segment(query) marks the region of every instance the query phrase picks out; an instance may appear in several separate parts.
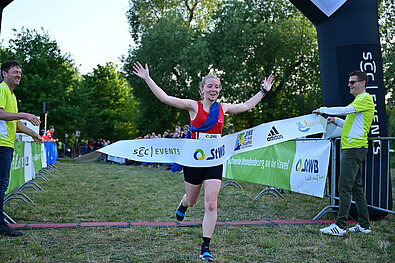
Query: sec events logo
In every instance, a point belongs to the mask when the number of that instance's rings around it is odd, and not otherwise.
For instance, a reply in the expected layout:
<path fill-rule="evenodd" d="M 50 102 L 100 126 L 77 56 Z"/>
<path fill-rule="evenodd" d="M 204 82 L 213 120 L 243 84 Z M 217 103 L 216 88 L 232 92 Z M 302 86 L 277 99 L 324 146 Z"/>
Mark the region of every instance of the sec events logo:
<path fill-rule="evenodd" d="M 141 157 L 148 156 L 152 156 L 152 146 L 151 149 L 143 146 L 142 146 L 138 148 L 133 150 L 133 154 L 136 155 L 141 158 Z"/>
<path fill-rule="evenodd" d="M 180 149 L 178 148 L 172 148 L 166 147 L 162 148 L 146 147 L 142 146 L 133 150 L 133 154 L 141 158 L 146 156 L 153 157 L 153 155 L 157 156 L 158 155 L 180 155 L 181 153 Z"/>
<path fill-rule="evenodd" d="M 202 149 L 198 149 L 194 152 L 193 156 L 195 160 L 200 160 L 198 161 L 205 160 L 211 160 L 218 159 L 224 156 L 225 154 L 225 147 L 223 144 L 221 147 L 215 148 L 210 149 L 210 153 L 208 157 L 206 159 L 206 155 Z"/>

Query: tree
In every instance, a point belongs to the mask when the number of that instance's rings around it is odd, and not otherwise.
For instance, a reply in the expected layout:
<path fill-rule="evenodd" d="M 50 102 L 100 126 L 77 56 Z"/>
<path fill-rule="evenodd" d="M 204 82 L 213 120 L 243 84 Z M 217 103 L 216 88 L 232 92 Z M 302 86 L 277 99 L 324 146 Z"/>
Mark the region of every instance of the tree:
<path fill-rule="evenodd" d="M 319 106 L 321 102 L 318 56 L 315 27 L 287 1 L 280 0 L 272 1 L 247 1 L 227 0 L 213 14 L 210 27 L 205 30 L 190 29 L 172 17 L 162 17 L 160 21 L 141 33 L 141 41 L 130 54 L 125 66 L 131 86 L 144 85 L 131 74 L 132 63 L 137 60 L 150 65 L 152 78 L 169 94 L 183 98 L 199 99 L 197 91 L 199 82 L 207 73 L 216 73 L 221 77 L 223 101 L 237 103 L 248 99 L 262 88 L 264 78 L 273 72 L 276 77 L 276 86 L 266 99 L 249 112 L 231 116 L 225 124 L 238 130 L 276 119 L 291 117 L 302 114 L 310 113 L 312 108 Z M 140 115 L 142 119 L 154 116 L 155 120 L 148 128 L 145 124 L 146 133 L 157 128 L 172 128 L 176 124 L 185 124 L 188 120 L 188 115 L 174 109 L 153 103 L 155 99 L 148 89 L 148 87 L 140 90 L 134 88 L 135 95 L 141 102 Z"/>
<path fill-rule="evenodd" d="M 216 12 L 214 18 L 214 27 L 208 36 L 209 49 L 212 53 L 213 63 L 212 67 L 221 75 L 224 94 L 228 102 L 238 102 L 247 100 L 262 87 L 264 78 L 271 73 L 275 74 L 276 84 L 265 100 L 259 104 L 252 110 L 246 113 L 231 116 L 236 130 L 276 119 L 292 117 L 303 114 L 310 113 L 312 108 L 321 104 L 320 84 L 316 35 L 314 26 L 287 1 L 263 1 L 248 0 L 244 1 L 230 0 L 224 3 L 223 7 Z"/>
<path fill-rule="evenodd" d="M 136 105 L 132 95 L 131 90 L 123 74 L 118 71 L 117 66 L 113 63 L 109 62 L 103 66 L 99 65 L 90 73 L 83 76 L 80 89 L 78 90 L 81 100 L 78 105 L 79 112 L 82 114 L 82 121 L 79 127 L 84 138 L 103 138 L 112 140 L 125 139 L 132 139 L 135 135 L 135 129 L 133 123 L 134 116 L 136 115 L 135 110 Z"/>
<path fill-rule="evenodd" d="M 210 17 L 212 13 L 222 1 L 216 0 L 148 0 L 144 1 L 138 0 L 129 0 L 129 9 L 127 13 L 127 16 L 130 26 L 131 35 L 135 41 L 139 41 L 142 33 L 151 28 L 162 19 L 172 17 L 179 20 L 185 27 L 189 28 L 206 29 L 208 25 Z"/>
<path fill-rule="evenodd" d="M 44 117 L 42 111 L 43 102 L 50 102 L 50 111 L 48 115 L 48 125 L 54 125 L 56 130 L 55 137 L 59 138 L 63 138 L 65 133 L 72 133 L 75 129 L 78 119 L 78 113 L 74 111 L 73 107 L 75 98 L 73 92 L 74 88 L 78 85 L 79 75 L 73 63 L 74 63 L 68 54 L 63 54 L 55 41 L 51 39 L 47 32 L 42 29 L 40 33 L 39 31 L 22 28 L 20 32 L 15 31 L 15 37 L 9 41 L 9 47 L 3 49 L 1 61 L 15 59 L 21 61 L 23 68 L 22 79 L 20 85 L 15 89 L 15 93 L 18 99 L 18 106 L 20 111 L 32 113 L 39 116 L 41 115 L 42 124 L 44 124 Z"/>
<path fill-rule="evenodd" d="M 123 74 L 118 71 L 116 64 L 108 63 L 104 66 L 99 66 L 91 73 L 81 76 L 74 66 L 69 54 L 63 54 L 54 40 L 42 28 L 42 32 L 22 28 L 20 32 L 15 31 L 15 38 L 10 40 L 9 48 L 0 48 L 0 57 L 2 61 L 13 59 L 19 59 L 23 65 L 22 82 L 15 91 L 18 101 L 20 111 L 30 112 L 41 116 L 42 124 L 44 119 L 42 108 L 43 102 L 50 102 L 50 107 L 48 118 L 48 125 L 55 125 L 55 138 L 62 138 L 66 132 L 70 135 L 69 140 L 74 140 L 75 130 L 81 130 L 83 138 L 129 139 L 134 138 L 136 132 L 133 122 L 136 104 L 128 84 Z"/>
<path fill-rule="evenodd" d="M 395 76 L 395 66 L 393 62 L 395 61 L 395 0 L 385 0 L 381 2 L 379 9 L 380 18 L 379 19 L 380 30 L 383 61 L 384 78 L 386 89 L 386 93 L 391 95 L 392 103 L 395 103 L 394 98 Z"/>
<path fill-rule="evenodd" d="M 164 90 L 169 94 L 185 98 L 185 93 L 188 88 L 179 81 L 183 72 L 178 71 L 178 67 L 182 59 L 180 55 L 191 40 L 191 33 L 179 20 L 163 19 L 143 34 L 139 47 L 132 51 L 126 61 L 124 69 L 127 74 L 128 81 L 133 88 L 132 92 L 136 99 L 140 102 L 136 124 L 136 128 L 142 135 L 154 131 L 161 134 L 164 130 L 173 129 L 178 122 L 180 111 L 174 108 L 162 104 L 152 93 L 143 81 L 132 74 L 132 64 L 136 61 L 149 64 L 150 72 L 152 77 L 160 86 Z M 186 122 L 181 124 L 188 124 L 186 112 L 184 114 Z"/>
<path fill-rule="evenodd" d="M 393 134 L 389 134 L 389 136 L 393 136 L 395 129 L 395 121 L 392 116 L 392 122 L 391 124 L 391 113 L 393 116 L 393 109 L 395 105 L 395 67 L 394 63 L 395 59 L 395 0 L 384 0 L 380 1 L 379 12 L 379 21 L 381 40 L 383 63 L 384 83 L 385 85 L 387 105 L 387 116 L 389 131 L 391 131 L 391 125 Z"/>

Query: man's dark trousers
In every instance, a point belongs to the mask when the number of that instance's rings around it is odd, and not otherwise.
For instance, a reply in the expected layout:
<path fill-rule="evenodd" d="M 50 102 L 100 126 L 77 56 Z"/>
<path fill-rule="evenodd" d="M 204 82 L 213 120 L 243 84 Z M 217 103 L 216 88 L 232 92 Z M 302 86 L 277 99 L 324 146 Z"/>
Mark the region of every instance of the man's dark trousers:
<path fill-rule="evenodd" d="M 351 199 L 353 196 L 358 212 L 358 221 L 361 227 L 366 228 L 370 228 L 368 209 L 366 200 L 363 189 L 362 178 L 362 163 L 366 156 L 367 152 L 367 148 L 353 148 L 349 149 L 342 149 L 341 153 L 340 170 L 340 176 L 338 184 L 339 196 L 339 211 L 336 219 L 336 223 L 340 228 L 345 229 L 347 225 L 348 217 L 351 204 Z"/>
<path fill-rule="evenodd" d="M 9 147 L 0 146 L 0 223 L 4 223 L 3 205 L 4 201 L 5 191 L 6 193 L 9 184 L 9 180 L 11 165 L 12 160 L 13 156 L 13 149 Z"/>

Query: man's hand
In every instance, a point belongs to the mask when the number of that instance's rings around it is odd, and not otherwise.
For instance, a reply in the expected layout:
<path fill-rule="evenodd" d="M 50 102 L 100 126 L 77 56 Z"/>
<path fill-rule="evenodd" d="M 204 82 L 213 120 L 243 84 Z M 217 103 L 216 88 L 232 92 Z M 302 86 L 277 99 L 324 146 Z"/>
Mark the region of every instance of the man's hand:
<path fill-rule="evenodd" d="M 20 113 L 23 114 L 23 118 L 30 122 L 31 123 L 35 126 L 39 126 L 41 122 L 40 121 L 35 115 L 28 113 Z"/>
<path fill-rule="evenodd" d="M 312 113 L 314 113 L 318 115 L 322 113 L 320 113 L 320 108 L 316 108 L 318 109 L 312 111 Z"/>
<path fill-rule="evenodd" d="M 328 117 L 327 119 L 328 123 L 334 123 L 335 121 L 335 117 Z"/>
<path fill-rule="evenodd" d="M 31 136 L 36 144 L 42 144 L 44 141 L 44 139 L 38 134 L 34 132 L 34 133 L 31 134 Z"/>
<path fill-rule="evenodd" d="M 139 77 L 145 80 L 149 77 L 149 71 L 148 66 L 149 65 L 145 64 L 145 68 L 139 63 L 141 62 L 137 62 L 133 64 L 133 69 L 134 69 L 133 73 Z"/>

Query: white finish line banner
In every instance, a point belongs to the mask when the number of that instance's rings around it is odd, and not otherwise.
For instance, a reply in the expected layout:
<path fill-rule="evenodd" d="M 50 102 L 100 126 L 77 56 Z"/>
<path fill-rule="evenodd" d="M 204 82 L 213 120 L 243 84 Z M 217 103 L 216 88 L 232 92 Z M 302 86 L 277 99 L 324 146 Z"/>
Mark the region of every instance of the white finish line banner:
<path fill-rule="evenodd" d="M 210 140 L 176 139 L 161 138 L 157 139 L 143 139 L 119 141 L 115 143 L 100 149 L 98 151 L 109 155 L 142 162 L 155 163 L 177 163 L 185 166 L 196 167 L 205 167 L 219 165 L 225 163 L 228 158 L 235 154 L 279 143 L 285 141 L 319 133 L 324 133 L 326 129 L 326 119 L 316 114 L 310 114 L 303 116 L 266 123 L 260 125 L 240 132 L 228 135 L 218 139 Z"/>

